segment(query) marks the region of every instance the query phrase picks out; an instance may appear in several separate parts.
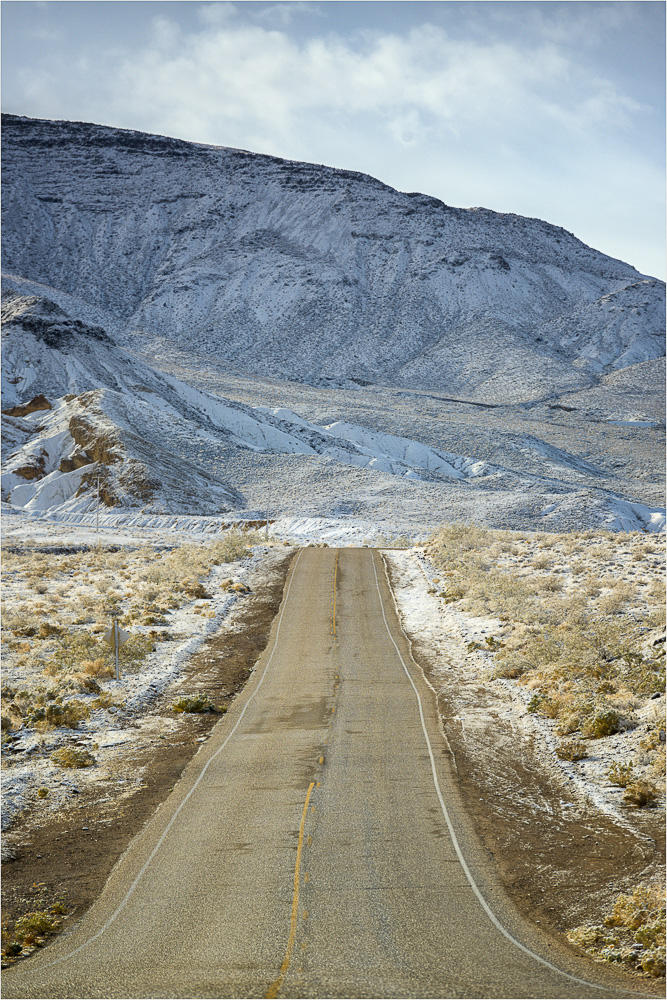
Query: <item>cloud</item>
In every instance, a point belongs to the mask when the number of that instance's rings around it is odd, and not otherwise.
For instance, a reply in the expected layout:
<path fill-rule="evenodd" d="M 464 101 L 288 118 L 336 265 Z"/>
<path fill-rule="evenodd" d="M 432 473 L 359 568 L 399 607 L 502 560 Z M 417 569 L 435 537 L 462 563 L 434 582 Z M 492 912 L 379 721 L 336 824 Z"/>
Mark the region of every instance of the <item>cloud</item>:
<path fill-rule="evenodd" d="M 219 0 L 216 2 L 206 3 L 197 8 L 197 15 L 199 20 L 206 25 L 210 27 L 217 27 L 224 24 L 237 15 L 238 11 L 237 5 L 232 2 L 225 2 L 225 0 Z"/>
<path fill-rule="evenodd" d="M 260 7 L 250 14 L 257 22 L 266 24 L 275 27 L 288 27 L 296 18 L 306 14 L 315 15 L 319 17 L 324 17 L 320 4 L 307 2 L 303 0 L 289 0 L 289 2 L 278 2 Z"/>
<path fill-rule="evenodd" d="M 45 25 L 37 25 L 29 33 L 30 37 L 40 42 L 46 42 L 50 43 L 57 42 L 62 42 L 64 38 L 64 33 L 62 30 Z"/>
<path fill-rule="evenodd" d="M 375 32 L 359 36 L 353 41 L 332 34 L 298 42 L 284 30 L 238 19 L 234 4 L 207 4 L 200 13 L 208 28 L 182 34 L 163 17 L 156 21 L 149 47 L 126 58 L 116 79 L 115 104 L 144 109 L 159 128 L 168 130 L 172 121 L 190 112 L 200 123 L 208 121 L 207 135 L 224 130 L 225 123 L 236 123 L 285 141 L 291 133 L 297 136 L 307 116 L 335 114 L 350 124 L 357 114 L 376 114 L 380 128 L 389 120 L 397 140 L 404 143 L 407 132 L 400 122 L 412 120 L 411 141 L 424 132 L 424 125 L 445 133 L 470 127 L 529 127 L 542 121 L 564 132 L 582 132 L 613 122 L 616 128 L 629 127 L 642 106 L 619 93 L 611 81 L 587 75 L 584 68 L 574 65 L 566 50 L 550 41 L 535 48 L 504 42 L 456 41 L 436 25 L 422 25 L 403 35 Z M 299 4 L 275 4 L 262 9 L 262 16 L 278 22 Z"/>

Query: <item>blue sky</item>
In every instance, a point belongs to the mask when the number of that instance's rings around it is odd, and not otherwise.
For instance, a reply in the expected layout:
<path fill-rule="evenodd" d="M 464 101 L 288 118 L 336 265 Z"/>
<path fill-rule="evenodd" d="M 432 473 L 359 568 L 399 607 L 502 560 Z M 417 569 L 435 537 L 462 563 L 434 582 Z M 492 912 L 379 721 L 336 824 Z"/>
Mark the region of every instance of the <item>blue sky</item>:
<path fill-rule="evenodd" d="M 558 2 L 473 2 L 380 2 L 219 2 L 84 2 L 3 0 L 2 7 L 2 111 L 38 117 L 91 121 L 364 171 L 402 190 L 426 192 L 459 207 L 477 206 L 535 216 L 569 229 L 585 242 L 652 275 L 664 278 L 665 6 L 663 2 Z"/>

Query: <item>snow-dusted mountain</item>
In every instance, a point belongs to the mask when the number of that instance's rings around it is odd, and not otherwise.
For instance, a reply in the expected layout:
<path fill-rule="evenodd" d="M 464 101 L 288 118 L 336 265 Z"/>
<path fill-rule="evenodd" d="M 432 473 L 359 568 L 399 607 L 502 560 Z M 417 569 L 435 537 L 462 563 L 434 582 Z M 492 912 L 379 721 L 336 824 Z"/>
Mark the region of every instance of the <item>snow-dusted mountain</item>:
<path fill-rule="evenodd" d="M 199 391 L 140 362 L 115 345 L 103 329 L 72 319 L 52 301 L 7 293 L 3 303 L 3 342 L 2 375 L 4 460 L 2 482 L 3 500 L 30 510 L 87 510 L 101 474 L 104 503 L 109 506 L 145 507 L 162 512 L 221 513 L 247 508 L 246 497 L 223 480 L 225 467 L 239 454 L 298 455 L 323 458 L 331 463 L 424 482 L 467 480 L 497 474 L 498 470 L 471 457 L 446 453 L 414 441 L 341 421 L 320 427 L 285 408 L 259 409 Z"/>
<path fill-rule="evenodd" d="M 480 209 L 455 209 L 425 195 L 400 193 L 367 175 L 94 125 L 3 116 L 3 269 L 41 286 L 71 314 L 96 321 L 133 350 L 163 369 L 186 355 L 192 368 L 236 371 L 315 382 L 349 379 L 405 386 L 427 386 L 472 398 L 502 401 L 539 398 L 553 392 L 579 390 L 594 383 L 596 374 L 663 355 L 664 284 L 588 247 L 564 230 L 534 219 Z"/>
<path fill-rule="evenodd" d="M 402 194 L 365 175 L 90 125 L 7 117 L 3 124 L 3 500 L 14 510 L 85 520 L 96 507 L 97 479 L 108 517 L 197 516 L 251 520 L 269 514 L 308 534 L 346 523 L 357 540 L 408 531 L 421 534 L 445 520 L 473 520 L 498 526 L 570 528 L 594 525 L 655 530 L 662 525 L 663 410 L 657 398 L 664 389 L 663 285 L 543 222 L 476 209 L 453 209 L 425 196 Z"/>
<path fill-rule="evenodd" d="M 318 389 L 319 405 L 288 407 L 289 383 L 268 383 L 272 400 L 250 379 L 252 403 L 199 390 L 140 361 L 115 344 L 102 328 L 71 317 L 50 300 L 5 289 L 3 308 L 3 500 L 25 512 L 85 518 L 95 509 L 98 477 L 102 503 L 124 517 L 137 511 L 152 515 L 224 515 L 251 520 L 266 514 L 297 516 L 300 525 L 311 516 L 349 518 L 371 535 L 408 523 L 421 532 L 452 516 L 476 516 L 494 522 L 597 523 L 636 526 L 652 523 L 656 511 L 610 494 L 601 455 L 567 450 L 567 441 L 551 427 L 550 442 L 534 434 L 541 425 L 533 403 L 527 408 L 523 433 L 508 433 L 502 425 L 514 408 L 472 406 L 473 415 L 491 415 L 493 427 L 460 423 L 459 406 L 421 392 L 383 389 Z M 629 415 L 645 435 L 657 424 L 636 411 L 642 397 L 634 394 Z M 562 414 L 549 422 L 563 424 L 581 405 L 575 392 L 562 407 L 549 404 Z M 651 377 L 647 362 L 638 366 L 644 385 Z M 621 394 L 621 415 L 626 414 L 626 396 Z M 449 408 L 445 423 L 437 407 Z"/>

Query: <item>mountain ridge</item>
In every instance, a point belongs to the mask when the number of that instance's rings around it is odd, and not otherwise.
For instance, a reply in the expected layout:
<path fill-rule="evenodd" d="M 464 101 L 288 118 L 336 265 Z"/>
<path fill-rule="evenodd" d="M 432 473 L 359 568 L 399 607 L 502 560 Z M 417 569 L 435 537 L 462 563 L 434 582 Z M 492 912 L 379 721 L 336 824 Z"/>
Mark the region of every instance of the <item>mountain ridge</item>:
<path fill-rule="evenodd" d="M 4 197 L 3 202 L 4 267 L 13 273 L 80 298 L 112 314 L 122 343 L 158 367 L 170 344 L 189 353 L 196 364 L 302 380 L 358 378 L 401 385 L 428 385 L 481 399 L 534 398 L 550 385 L 567 392 L 593 384 L 592 374 L 623 365 L 629 349 L 634 362 L 664 354 L 660 317 L 663 284 L 585 245 L 570 232 L 542 221 L 480 209 L 454 208 L 425 194 L 399 192 L 367 174 L 101 126 L 3 116 Z M 640 282 L 649 314 L 640 316 L 622 301 L 611 321 L 602 301 Z M 573 339 L 568 330 L 569 320 L 580 332 Z M 517 388 L 517 366 L 525 384 Z"/>

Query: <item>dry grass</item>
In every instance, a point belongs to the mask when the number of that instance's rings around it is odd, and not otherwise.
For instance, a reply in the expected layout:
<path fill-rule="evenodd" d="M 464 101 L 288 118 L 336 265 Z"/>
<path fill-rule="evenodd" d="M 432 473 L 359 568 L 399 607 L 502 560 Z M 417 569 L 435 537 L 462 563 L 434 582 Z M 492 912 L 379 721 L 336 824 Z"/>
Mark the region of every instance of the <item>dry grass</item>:
<path fill-rule="evenodd" d="M 103 637 L 114 616 L 133 637 L 119 649 L 121 674 L 138 670 L 160 636 L 154 626 L 169 626 L 168 613 L 195 600 L 206 601 L 211 598 L 207 581 L 214 567 L 241 559 L 257 540 L 255 533 L 229 530 L 204 545 L 186 544 L 161 552 L 149 547 L 111 551 L 100 546 L 74 553 L 47 555 L 29 550 L 4 553 L 4 587 L 2 648 L 6 676 L 25 678 L 20 696 L 15 681 L 2 687 L 2 735 L 22 726 L 44 729 L 77 725 L 89 710 L 105 706 L 104 682 L 115 675 L 114 652 Z M 228 577 L 224 588 L 234 592 L 247 592 L 245 586 Z M 196 613 L 210 618 L 210 605 L 202 604 Z M 85 699 L 84 710 L 79 695 Z"/>
<path fill-rule="evenodd" d="M 635 725 L 635 710 L 650 697 L 665 690 L 665 644 L 652 642 L 665 623 L 662 541 L 638 534 L 584 533 L 523 535 L 462 524 L 445 525 L 429 540 L 426 551 L 443 583 L 442 598 L 467 613 L 498 618 L 505 623 L 503 641 L 495 650 L 494 676 L 516 680 L 532 693 L 527 709 L 555 720 L 556 730 L 562 737 L 578 733 L 582 739 L 597 739 Z M 662 751 L 656 738 L 645 749 L 655 762 Z M 637 575 L 634 566 L 641 559 L 642 575 Z"/>
<path fill-rule="evenodd" d="M 51 759 L 53 763 L 62 768 L 77 769 L 89 767 L 95 764 L 95 757 L 87 751 L 76 747 L 64 747 L 54 751 L 51 755 Z"/>
<path fill-rule="evenodd" d="M 665 900 L 664 887 L 658 884 L 650 885 L 640 884 L 630 893 L 619 895 L 601 925 L 581 925 L 568 932 L 569 940 L 596 958 L 625 965 L 653 978 L 665 977 Z"/>

